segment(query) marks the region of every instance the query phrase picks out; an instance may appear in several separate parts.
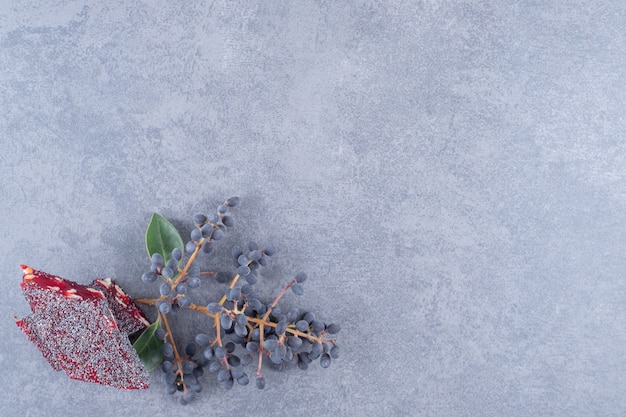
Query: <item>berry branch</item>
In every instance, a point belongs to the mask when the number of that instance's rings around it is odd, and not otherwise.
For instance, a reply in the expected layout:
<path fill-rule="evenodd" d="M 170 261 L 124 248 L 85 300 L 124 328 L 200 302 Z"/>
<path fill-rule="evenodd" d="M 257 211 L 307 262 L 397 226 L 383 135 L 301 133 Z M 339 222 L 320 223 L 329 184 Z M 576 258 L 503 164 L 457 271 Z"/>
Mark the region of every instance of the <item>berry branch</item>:
<path fill-rule="evenodd" d="M 142 275 L 142 281 L 148 283 L 159 282 L 159 296 L 152 298 L 136 298 L 135 302 L 157 309 L 158 327 L 153 333 L 157 343 L 147 337 L 141 338 L 141 346 L 135 346 L 141 357 L 160 354 L 162 359 L 160 367 L 168 395 L 180 392 L 179 403 L 188 404 L 202 388 L 199 379 L 206 369 L 217 374 L 218 385 L 229 390 L 234 384 L 247 385 L 250 381 L 244 367 L 257 359 L 255 372 L 256 386 L 262 390 L 265 386 L 263 359 L 267 358 L 274 368 L 280 370 L 295 366 L 305 370 L 316 359 L 324 369 L 339 356 L 339 349 L 333 337 L 340 329 L 337 324 L 325 324 L 311 312 L 302 313 L 294 307 L 283 313 L 278 302 L 291 290 L 297 296 L 303 295 L 303 284 L 308 275 L 301 272 L 288 282 L 270 304 L 261 303 L 254 289 L 260 277 L 259 272 L 276 252 L 273 247 L 260 248 L 255 242 L 249 242 L 245 250 L 238 246 L 231 247 L 231 252 L 236 272 L 230 279 L 226 273 L 211 271 L 201 271 L 195 264 L 200 252 L 211 253 L 216 242 L 222 240 L 226 230 L 236 223 L 227 211 L 239 203 L 238 196 L 223 201 L 212 214 L 195 214 L 190 239 L 185 244 L 173 225 L 155 212 L 146 233 L 146 245 L 151 261 L 150 270 Z M 183 356 L 177 346 L 167 315 L 178 314 L 184 310 L 200 313 L 210 318 L 213 325 L 196 334 L 193 341 L 187 343 Z M 218 294 L 218 301 L 205 304 L 193 303 L 188 292 L 201 286 L 201 276 L 211 276 L 219 283 L 228 285 L 223 294 Z M 183 262 L 184 252 L 188 257 Z"/>

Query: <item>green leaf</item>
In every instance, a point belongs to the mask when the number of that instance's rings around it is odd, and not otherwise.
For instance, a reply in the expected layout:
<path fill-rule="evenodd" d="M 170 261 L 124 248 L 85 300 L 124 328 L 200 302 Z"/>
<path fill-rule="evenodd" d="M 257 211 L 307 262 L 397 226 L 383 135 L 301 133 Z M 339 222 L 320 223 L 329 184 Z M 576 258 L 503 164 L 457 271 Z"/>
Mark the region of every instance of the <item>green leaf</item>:
<path fill-rule="evenodd" d="M 171 257 L 171 253 L 174 248 L 179 248 L 183 251 L 183 241 L 176 228 L 166 219 L 158 213 L 153 213 L 152 217 L 146 232 L 146 247 L 150 258 L 155 253 L 161 253 L 166 263 Z"/>
<path fill-rule="evenodd" d="M 157 339 L 155 332 L 161 326 L 160 317 L 153 324 L 146 328 L 133 345 L 134 348 L 147 371 L 151 371 L 160 365 L 164 358 L 162 350 L 163 341 Z"/>

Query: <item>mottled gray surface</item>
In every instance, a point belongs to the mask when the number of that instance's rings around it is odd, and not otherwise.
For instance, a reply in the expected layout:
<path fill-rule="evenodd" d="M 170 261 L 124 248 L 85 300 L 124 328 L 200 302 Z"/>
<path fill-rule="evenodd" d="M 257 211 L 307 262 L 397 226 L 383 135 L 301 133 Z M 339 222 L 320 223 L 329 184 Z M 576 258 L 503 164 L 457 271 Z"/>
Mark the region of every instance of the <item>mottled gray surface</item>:
<path fill-rule="evenodd" d="M 2 391 L 0 416 L 153 416 L 157 415 L 294 416 L 621 416 L 626 414 L 626 284 L 624 279 L 626 235 L 626 3 L 622 1 L 491 1 L 287 2 L 217 2 L 0 1 L 0 142 L 3 166 L 0 175 L 0 275 L 2 279 L 0 362 Z M 148 265 L 142 238 L 151 212 L 159 211 L 187 231 L 189 216 L 237 193 L 243 200 L 235 214 L 238 224 L 220 249 L 252 239 L 281 248 L 260 286 L 269 299 L 295 271 L 309 272 L 304 298 L 287 297 L 284 303 L 316 311 L 326 320 L 342 323 L 342 357 L 330 368 L 267 374 L 268 386 L 264 392 L 249 386 L 222 392 L 208 376 L 200 399 L 183 410 L 161 391 L 157 375 L 149 391 L 127 392 L 72 380 L 52 370 L 12 321 L 30 312 L 19 290 L 20 262 L 84 283 L 101 276 L 114 277 L 134 296 L 151 294 L 137 279 Z"/>

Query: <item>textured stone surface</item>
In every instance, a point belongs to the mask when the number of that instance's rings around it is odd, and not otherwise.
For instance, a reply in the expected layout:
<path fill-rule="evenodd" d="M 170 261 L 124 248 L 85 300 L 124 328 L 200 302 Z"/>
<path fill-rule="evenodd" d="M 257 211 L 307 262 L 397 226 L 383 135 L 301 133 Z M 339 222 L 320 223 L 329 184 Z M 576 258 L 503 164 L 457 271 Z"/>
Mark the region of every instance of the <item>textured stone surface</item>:
<path fill-rule="evenodd" d="M 341 325 L 342 358 L 330 368 L 265 375 L 269 383 L 263 393 L 250 386 L 223 392 L 210 377 L 193 410 L 218 416 L 278 414 L 279 408 L 294 416 L 433 416 L 624 415 L 626 411 L 626 279 L 626 118 L 626 3 L 617 1 L 505 1 L 271 2 L 126 2 L 5 1 L 0 14 L 0 140 L 3 164 L 0 174 L 0 272 L 4 285 L 0 314 L 1 415 L 159 415 L 167 408 L 172 416 L 183 412 L 157 389 L 132 393 L 73 381 L 50 367 L 14 324 L 13 317 L 29 313 L 20 292 L 20 262 L 72 279 L 111 276 L 131 295 L 150 295 L 138 278 L 148 265 L 142 238 L 151 213 L 157 210 L 188 231 L 190 215 L 237 193 L 243 199 L 236 211 L 237 226 L 220 248 L 251 239 L 281 248 L 260 287 L 270 298 L 296 271 L 306 270 L 310 277 L 297 304 Z"/>

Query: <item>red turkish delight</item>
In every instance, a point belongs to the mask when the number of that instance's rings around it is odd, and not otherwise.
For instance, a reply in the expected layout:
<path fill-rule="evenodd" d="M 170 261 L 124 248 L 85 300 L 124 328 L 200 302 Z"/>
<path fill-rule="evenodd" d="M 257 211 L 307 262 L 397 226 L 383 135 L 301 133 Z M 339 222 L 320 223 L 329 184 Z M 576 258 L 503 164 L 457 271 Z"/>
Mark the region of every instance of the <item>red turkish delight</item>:
<path fill-rule="evenodd" d="M 128 338 L 129 334 L 148 326 L 149 322 L 132 300 L 112 280 L 95 280 L 91 287 L 63 279 L 22 265 L 24 274 L 21 288 L 31 307 L 32 314 L 16 322 L 55 370 L 64 370 L 70 378 L 103 384 L 125 389 L 143 389 L 148 387 L 148 377 L 140 360 Z"/>

